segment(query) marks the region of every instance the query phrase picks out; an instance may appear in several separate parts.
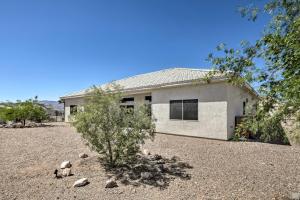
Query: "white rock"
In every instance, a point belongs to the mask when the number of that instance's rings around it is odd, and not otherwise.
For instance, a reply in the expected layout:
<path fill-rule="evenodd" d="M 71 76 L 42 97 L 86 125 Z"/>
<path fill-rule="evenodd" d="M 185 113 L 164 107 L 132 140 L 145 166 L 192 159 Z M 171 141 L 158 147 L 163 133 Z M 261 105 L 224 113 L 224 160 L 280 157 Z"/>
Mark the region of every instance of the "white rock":
<path fill-rule="evenodd" d="M 105 188 L 109 188 L 118 187 L 117 183 L 114 179 L 110 179 L 106 181 L 106 185 Z"/>
<path fill-rule="evenodd" d="M 300 200 L 300 193 L 292 193 L 291 195 L 291 199 L 294 200 Z"/>
<path fill-rule="evenodd" d="M 73 187 L 77 187 L 86 186 L 84 185 L 88 184 L 88 179 L 87 178 L 84 178 L 80 179 L 76 181 L 75 182 L 73 185 Z"/>
<path fill-rule="evenodd" d="M 147 149 L 143 149 L 142 152 L 144 155 L 150 155 L 150 151 Z"/>
<path fill-rule="evenodd" d="M 70 176 L 71 174 L 71 169 L 69 168 L 65 168 L 64 170 L 63 168 L 62 175 L 63 176 Z"/>
<path fill-rule="evenodd" d="M 88 155 L 84 153 L 80 153 L 79 156 L 79 158 L 87 158 L 88 156 Z"/>
<path fill-rule="evenodd" d="M 60 168 L 62 169 L 66 168 L 70 168 L 71 166 L 71 165 L 70 161 L 65 161 L 61 163 Z"/>

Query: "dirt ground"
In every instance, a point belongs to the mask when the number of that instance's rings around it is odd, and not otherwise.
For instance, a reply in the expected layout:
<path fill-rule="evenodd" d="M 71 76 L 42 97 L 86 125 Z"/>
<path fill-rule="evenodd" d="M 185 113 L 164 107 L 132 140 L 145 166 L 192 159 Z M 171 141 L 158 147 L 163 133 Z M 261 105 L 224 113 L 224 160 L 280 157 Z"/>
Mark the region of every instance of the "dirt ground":
<path fill-rule="evenodd" d="M 147 185 L 136 186 L 119 184 L 119 188 L 105 189 L 105 183 L 107 179 L 107 174 L 99 162 L 97 154 L 92 152 L 85 146 L 78 133 L 68 125 L 63 123 L 59 123 L 52 127 L 17 129 L 0 129 L 0 199 L 29 199 L 33 200 L 48 199 L 158 199 L 269 199 L 288 199 L 292 193 L 300 192 L 300 148 L 288 146 L 267 144 L 252 142 L 237 142 L 221 141 L 187 137 L 158 134 L 154 142 L 149 142 L 144 146 L 152 152 L 167 157 L 177 156 L 194 167 L 186 170 L 191 176 L 190 180 L 174 178 L 165 189 Z M 55 179 L 53 173 L 63 160 L 70 160 L 73 165 L 72 170 L 74 175 L 60 179 Z M 78 188 L 72 188 L 73 182 L 82 177 L 87 177 L 91 183 L 84 187 Z M 78 157 L 78 153 L 86 153 L 90 156 L 84 160 Z"/>

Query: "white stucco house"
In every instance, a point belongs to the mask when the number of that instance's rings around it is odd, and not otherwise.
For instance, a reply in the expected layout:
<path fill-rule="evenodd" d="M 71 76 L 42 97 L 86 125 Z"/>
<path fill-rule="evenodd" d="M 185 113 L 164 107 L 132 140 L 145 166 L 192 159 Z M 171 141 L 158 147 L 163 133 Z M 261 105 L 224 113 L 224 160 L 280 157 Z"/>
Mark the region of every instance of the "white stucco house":
<path fill-rule="evenodd" d="M 242 87 L 234 86 L 228 83 L 224 77 L 220 76 L 214 77 L 210 83 L 201 80 L 210 70 L 184 68 L 171 68 L 130 77 L 115 81 L 114 82 L 122 86 L 124 97 L 122 101 L 122 105 L 132 107 L 141 104 L 151 104 L 151 113 L 156 125 L 156 132 L 180 135 L 200 137 L 225 140 L 231 138 L 235 127 L 235 117 L 246 115 L 246 107 L 251 107 L 257 101 L 258 97 L 255 91 L 248 85 Z M 65 120 L 68 122 L 70 115 L 75 112 L 79 107 L 84 105 L 84 98 L 87 93 L 87 89 L 60 97 L 64 101 L 65 109 Z"/>

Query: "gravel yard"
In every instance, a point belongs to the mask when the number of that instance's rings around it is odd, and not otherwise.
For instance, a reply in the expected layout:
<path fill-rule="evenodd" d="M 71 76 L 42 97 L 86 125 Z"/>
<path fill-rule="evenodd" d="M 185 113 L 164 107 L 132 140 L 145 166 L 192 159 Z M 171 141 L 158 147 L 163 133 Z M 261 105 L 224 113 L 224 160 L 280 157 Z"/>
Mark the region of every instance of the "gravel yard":
<path fill-rule="evenodd" d="M 154 142 L 149 142 L 144 146 L 152 152 L 167 157 L 177 156 L 182 160 L 192 165 L 194 169 L 186 169 L 191 176 L 190 180 L 176 178 L 170 182 L 169 186 L 164 189 L 147 185 L 136 187 L 119 183 L 118 188 L 105 189 L 105 182 L 108 176 L 100 164 L 96 153 L 90 152 L 74 129 L 63 123 L 49 127 L 18 129 L 0 129 L 0 178 L 0 199 L 112 199 L 215 199 L 287 199 L 294 192 L 300 192 L 300 149 L 289 146 L 267 144 L 252 142 L 233 142 L 157 134 Z M 75 175 L 60 179 L 55 179 L 53 174 L 54 170 L 59 168 L 60 163 L 65 160 L 70 160 L 73 165 L 71 170 Z M 75 180 L 86 177 L 91 182 L 84 187 L 76 188 L 71 187 Z M 86 153 L 90 156 L 84 160 L 78 157 L 78 153 Z"/>

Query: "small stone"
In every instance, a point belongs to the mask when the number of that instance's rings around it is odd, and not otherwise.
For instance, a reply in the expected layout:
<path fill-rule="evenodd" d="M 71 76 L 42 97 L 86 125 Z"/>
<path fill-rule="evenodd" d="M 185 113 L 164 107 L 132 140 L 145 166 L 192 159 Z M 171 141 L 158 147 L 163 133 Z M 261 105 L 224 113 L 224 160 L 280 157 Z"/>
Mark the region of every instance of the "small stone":
<path fill-rule="evenodd" d="M 147 149 L 143 149 L 142 152 L 144 155 L 150 155 L 150 151 Z"/>
<path fill-rule="evenodd" d="M 106 184 L 105 188 L 111 188 L 118 187 L 117 183 L 114 179 L 110 179 L 106 181 Z"/>
<path fill-rule="evenodd" d="M 26 126 L 30 128 L 33 128 L 37 126 L 35 122 L 29 122 L 29 124 L 28 122 Z"/>
<path fill-rule="evenodd" d="M 185 162 L 179 162 L 177 163 L 178 167 L 183 168 L 194 168 L 192 166 Z"/>
<path fill-rule="evenodd" d="M 60 168 L 62 169 L 66 168 L 70 168 L 72 166 L 70 162 L 71 161 L 65 161 L 61 163 Z"/>
<path fill-rule="evenodd" d="M 153 174 L 149 172 L 142 172 L 141 174 L 141 178 L 144 179 L 146 179 L 147 180 L 152 178 L 153 176 Z"/>
<path fill-rule="evenodd" d="M 84 186 L 88 184 L 88 179 L 87 178 L 83 178 L 81 179 L 80 179 L 76 181 L 75 182 L 73 185 L 73 187 L 79 187 Z"/>
<path fill-rule="evenodd" d="M 13 126 L 13 128 L 23 128 L 23 124 L 18 122 L 19 123 L 15 123 L 11 126 Z"/>
<path fill-rule="evenodd" d="M 165 185 L 163 181 L 158 180 L 157 182 L 156 180 L 156 184 L 160 187 L 163 187 Z"/>
<path fill-rule="evenodd" d="M 245 137 L 243 136 L 239 138 L 239 141 L 245 141 L 249 140 Z"/>
<path fill-rule="evenodd" d="M 66 177 L 66 176 L 70 176 L 71 174 L 71 169 L 69 168 L 65 168 L 64 170 L 63 168 L 62 175 Z"/>
<path fill-rule="evenodd" d="M 294 200 L 300 200 L 300 193 L 294 192 L 291 194 L 291 199 Z"/>
<path fill-rule="evenodd" d="M 162 159 L 158 160 L 155 162 L 158 164 L 165 164 L 165 161 Z"/>
<path fill-rule="evenodd" d="M 88 156 L 88 155 L 84 153 L 80 153 L 79 156 L 79 158 L 87 158 Z"/>

